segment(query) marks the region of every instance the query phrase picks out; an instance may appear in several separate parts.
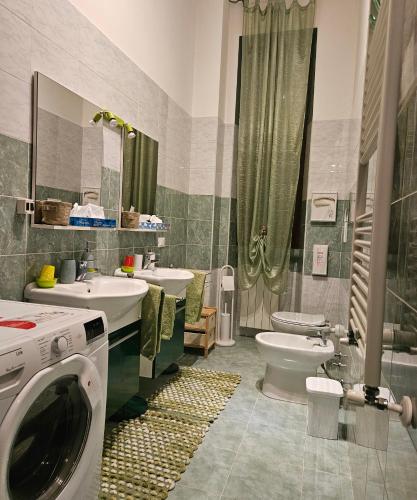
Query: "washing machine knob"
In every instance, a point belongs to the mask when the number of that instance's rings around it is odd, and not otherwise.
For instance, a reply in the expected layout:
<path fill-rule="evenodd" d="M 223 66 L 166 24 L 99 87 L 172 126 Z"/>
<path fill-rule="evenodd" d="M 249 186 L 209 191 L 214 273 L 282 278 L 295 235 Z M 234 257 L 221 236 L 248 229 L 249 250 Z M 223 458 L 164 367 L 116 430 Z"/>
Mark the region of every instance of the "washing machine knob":
<path fill-rule="evenodd" d="M 54 353 L 59 354 L 60 354 L 66 351 L 68 347 L 68 343 L 67 339 L 63 336 L 59 337 L 57 337 L 53 339 L 52 344 L 52 349 Z"/>

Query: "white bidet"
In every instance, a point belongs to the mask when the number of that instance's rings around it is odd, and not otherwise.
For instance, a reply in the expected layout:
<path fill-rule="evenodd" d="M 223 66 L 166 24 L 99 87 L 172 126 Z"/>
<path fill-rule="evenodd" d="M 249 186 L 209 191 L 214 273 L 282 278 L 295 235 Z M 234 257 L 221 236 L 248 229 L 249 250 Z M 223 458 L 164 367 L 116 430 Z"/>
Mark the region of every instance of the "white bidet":
<path fill-rule="evenodd" d="M 256 335 L 256 339 L 258 350 L 267 364 L 262 389 L 262 393 L 271 398 L 306 404 L 307 400 L 306 377 L 315 376 L 319 366 L 334 355 L 334 344 L 328 339 L 326 345 L 321 338 L 314 338 L 298 335 L 276 332 L 263 332 Z"/>

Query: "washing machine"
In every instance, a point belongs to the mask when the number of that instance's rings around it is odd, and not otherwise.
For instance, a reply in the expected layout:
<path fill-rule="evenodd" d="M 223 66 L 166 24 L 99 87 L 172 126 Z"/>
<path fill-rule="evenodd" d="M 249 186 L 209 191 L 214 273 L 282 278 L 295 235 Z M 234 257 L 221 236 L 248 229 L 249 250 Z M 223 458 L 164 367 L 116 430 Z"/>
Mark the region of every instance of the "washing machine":
<path fill-rule="evenodd" d="M 0 301 L 0 500 L 33 500 L 37 499 L 82 500 L 97 498 L 105 422 L 108 358 L 108 327 L 104 312 L 8 301 Z"/>

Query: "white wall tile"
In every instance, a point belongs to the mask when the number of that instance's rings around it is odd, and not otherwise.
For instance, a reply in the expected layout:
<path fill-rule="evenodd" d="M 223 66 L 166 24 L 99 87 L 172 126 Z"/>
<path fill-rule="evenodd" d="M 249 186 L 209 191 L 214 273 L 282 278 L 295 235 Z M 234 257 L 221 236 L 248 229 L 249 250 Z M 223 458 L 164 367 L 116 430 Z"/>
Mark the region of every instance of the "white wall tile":
<path fill-rule="evenodd" d="M 4 7 L 0 6 L 0 68 L 14 76 L 27 82 L 31 82 L 30 50 L 31 38 L 31 30 L 28 25 L 14 14 Z"/>
<path fill-rule="evenodd" d="M 1 4 L 17 15 L 20 19 L 24 20 L 29 23 L 30 23 L 32 19 L 33 5 L 33 0 L 0 0 L 0 4 Z"/>
<path fill-rule="evenodd" d="M 137 107 L 135 103 L 116 89 L 115 89 L 104 79 L 83 63 L 79 63 L 79 76 L 78 93 L 83 97 L 93 103 L 105 109 L 108 109 L 120 116 L 126 121 L 130 122 L 134 127 L 138 128 L 137 121 Z"/>
<path fill-rule="evenodd" d="M 72 91 L 77 92 L 79 85 L 79 65 L 77 59 L 47 38 L 36 30 L 32 30 L 31 59 L 31 68 L 32 72 L 37 71 L 49 77 Z"/>
<path fill-rule="evenodd" d="M 206 195 L 214 194 L 215 190 L 215 175 L 216 173 L 215 168 L 194 169 L 194 168 L 190 170 L 189 194 L 193 194 Z"/>
<path fill-rule="evenodd" d="M 33 5 L 32 26 L 57 45 L 75 57 L 79 57 L 80 45 L 80 27 L 83 17 L 75 7 L 68 0 L 33 0 Z"/>
<path fill-rule="evenodd" d="M 31 142 L 31 85 L 0 70 L 0 116 L 3 118 L 0 123 L 0 133 L 27 142 Z"/>

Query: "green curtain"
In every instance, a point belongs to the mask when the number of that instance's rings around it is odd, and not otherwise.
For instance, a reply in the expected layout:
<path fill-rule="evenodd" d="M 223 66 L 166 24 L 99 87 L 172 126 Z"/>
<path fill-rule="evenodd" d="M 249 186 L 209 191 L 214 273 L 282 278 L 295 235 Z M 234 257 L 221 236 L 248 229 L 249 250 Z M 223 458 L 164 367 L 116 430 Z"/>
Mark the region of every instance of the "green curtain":
<path fill-rule="evenodd" d="M 154 140 L 142 133 L 135 131 L 137 136 L 133 139 L 129 139 L 124 133 L 123 156 L 122 204 L 124 210 L 129 210 L 131 206 L 134 206 L 136 211 L 146 214 L 155 214 L 155 205 L 157 178 L 158 154 L 158 142 Z"/>
<path fill-rule="evenodd" d="M 289 264 L 292 226 L 299 173 L 302 144 L 315 6 L 313 0 L 306 6 L 302 6 L 295 0 L 287 10 L 284 0 L 269 0 L 265 10 L 261 10 L 259 0 L 253 1 L 244 0 L 244 25 L 242 43 L 240 110 L 237 165 L 238 179 L 238 260 L 239 282 L 242 289 L 251 288 L 262 274 L 266 286 L 274 293 L 279 294 L 285 290 Z"/>

